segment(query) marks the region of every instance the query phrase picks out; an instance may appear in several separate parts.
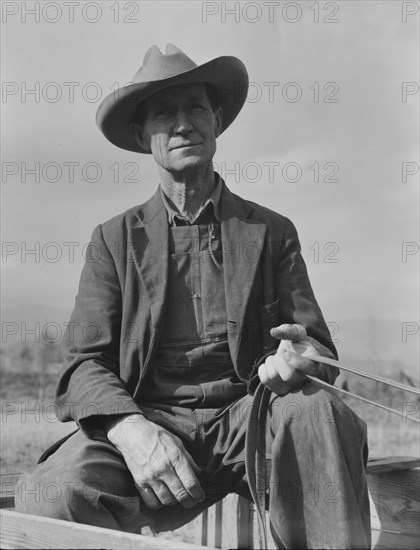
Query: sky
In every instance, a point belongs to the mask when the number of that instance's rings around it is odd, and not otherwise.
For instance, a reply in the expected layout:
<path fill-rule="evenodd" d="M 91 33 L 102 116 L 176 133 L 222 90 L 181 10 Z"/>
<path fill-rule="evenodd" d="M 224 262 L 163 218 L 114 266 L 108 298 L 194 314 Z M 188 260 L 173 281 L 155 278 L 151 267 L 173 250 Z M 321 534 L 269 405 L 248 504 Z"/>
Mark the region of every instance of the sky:
<path fill-rule="evenodd" d="M 418 3 L 394 1 L 207 2 L 181 1 L 127 2 L 2 2 L 2 189 L 2 308 L 39 305 L 72 309 L 83 262 L 84 250 L 96 225 L 151 197 L 159 181 L 152 157 L 120 150 L 108 142 L 95 125 L 95 113 L 103 97 L 131 80 L 152 43 L 163 49 L 172 42 L 199 64 L 222 55 L 238 56 L 246 65 L 251 82 L 247 102 L 233 125 L 219 139 L 214 163 L 232 191 L 291 218 L 297 228 L 314 290 L 327 320 L 338 324 L 347 320 L 392 321 L 402 353 L 418 345 L 419 305 L 418 279 L 419 251 L 418 121 L 419 117 L 418 66 L 419 18 Z"/>

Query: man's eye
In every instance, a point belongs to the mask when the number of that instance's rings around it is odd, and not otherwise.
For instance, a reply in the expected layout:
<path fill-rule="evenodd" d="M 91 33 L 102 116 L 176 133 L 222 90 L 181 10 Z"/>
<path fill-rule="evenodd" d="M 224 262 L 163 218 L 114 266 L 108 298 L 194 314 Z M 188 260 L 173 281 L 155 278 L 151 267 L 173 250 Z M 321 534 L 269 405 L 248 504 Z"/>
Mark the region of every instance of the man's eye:
<path fill-rule="evenodd" d="M 199 103 L 196 103 L 192 105 L 192 108 L 197 110 L 201 110 L 205 108 L 204 107 L 203 105 Z"/>

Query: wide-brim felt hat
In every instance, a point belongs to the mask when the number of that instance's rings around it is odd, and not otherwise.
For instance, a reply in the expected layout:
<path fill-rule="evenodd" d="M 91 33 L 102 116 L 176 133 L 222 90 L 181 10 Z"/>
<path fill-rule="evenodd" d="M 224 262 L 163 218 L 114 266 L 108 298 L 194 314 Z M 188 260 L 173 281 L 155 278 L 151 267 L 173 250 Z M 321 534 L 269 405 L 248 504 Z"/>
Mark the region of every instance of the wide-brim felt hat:
<path fill-rule="evenodd" d="M 145 54 L 143 64 L 135 74 L 130 84 L 116 90 L 107 96 L 99 106 L 96 117 L 96 123 L 107 139 L 116 146 L 131 151 L 143 153 L 150 153 L 138 144 L 130 128 L 130 123 L 134 121 L 141 102 L 162 89 L 180 84 L 209 83 L 214 90 L 222 110 L 222 133 L 233 122 L 243 106 L 247 96 L 249 80 L 245 65 L 238 58 L 230 56 L 219 57 L 199 66 L 175 45 L 168 44 L 163 55 L 157 46 L 152 46 Z"/>

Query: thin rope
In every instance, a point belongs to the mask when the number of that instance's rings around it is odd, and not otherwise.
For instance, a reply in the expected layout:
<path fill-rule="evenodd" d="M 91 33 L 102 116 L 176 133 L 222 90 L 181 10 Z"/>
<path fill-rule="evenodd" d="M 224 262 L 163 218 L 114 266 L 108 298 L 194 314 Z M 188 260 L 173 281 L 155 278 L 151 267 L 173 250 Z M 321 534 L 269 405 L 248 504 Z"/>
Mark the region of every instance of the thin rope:
<path fill-rule="evenodd" d="M 334 366 L 344 371 L 352 373 L 393 387 L 401 390 L 413 393 L 416 395 L 420 395 L 420 390 L 417 388 L 403 384 L 393 380 L 360 371 L 351 367 L 345 366 L 342 363 L 330 358 L 314 355 L 312 356 L 308 355 L 304 355 L 305 358 L 312 360 L 316 362 L 321 362 L 329 365 Z"/>
<path fill-rule="evenodd" d="M 387 411 L 398 415 L 403 418 L 407 418 L 415 422 L 420 424 L 420 419 L 415 418 L 407 415 L 405 415 L 401 412 L 397 410 L 375 402 L 363 397 L 338 387 L 333 386 L 326 382 L 315 377 L 305 374 L 306 377 L 319 384 L 328 388 L 329 389 L 337 391 L 358 399 L 365 402 L 383 409 Z"/>

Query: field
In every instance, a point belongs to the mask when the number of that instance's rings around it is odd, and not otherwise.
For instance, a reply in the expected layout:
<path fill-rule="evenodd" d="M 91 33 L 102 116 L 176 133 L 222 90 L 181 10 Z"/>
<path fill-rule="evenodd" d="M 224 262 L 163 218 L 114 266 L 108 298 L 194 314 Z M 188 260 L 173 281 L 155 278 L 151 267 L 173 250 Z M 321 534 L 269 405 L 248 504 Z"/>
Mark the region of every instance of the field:
<path fill-rule="evenodd" d="M 54 409 L 50 404 L 37 402 L 22 402 L 16 407 L 16 402 L 2 401 L 0 443 L 1 452 L 0 461 L 1 474 L 19 472 L 35 464 L 44 450 L 53 443 L 74 429 L 75 425 L 71 423 L 61 424 L 54 416 Z M 385 411 L 380 411 L 373 413 L 365 406 L 351 401 L 352 408 L 368 423 L 369 456 L 420 456 L 418 425 L 407 419 L 406 421 Z"/>
<path fill-rule="evenodd" d="M 2 350 L 1 356 L 0 385 L 1 389 L 0 396 L 1 409 L 0 426 L 0 441 L 1 445 L 0 466 L 2 474 L 20 471 L 36 463 L 39 457 L 46 448 L 75 427 L 73 423 L 59 423 L 54 414 L 53 398 L 54 389 L 60 368 L 60 353 L 58 347 L 20 344 Z M 338 380 L 340 386 L 346 381 L 349 390 L 355 393 L 396 409 L 404 413 L 404 419 L 398 416 L 349 397 L 341 396 L 368 425 L 369 452 L 371 456 L 386 456 L 395 455 L 420 456 L 419 429 L 408 417 L 413 416 L 419 417 L 419 400 L 412 394 L 384 386 L 380 384 L 351 375 L 341 375 Z"/>
<path fill-rule="evenodd" d="M 3 355 L 1 372 L 0 459 L 0 468 L 1 474 L 17 473 L 35 464 L 42 453 L 49 446 L 75 428 L 72 422 L 63 424 L 57 421 L 52 401 L 54 385 L 58 375 L 59 366 L 56 362 L 44 365 L 41 372 L 39 367 L 40 363 L 29 356 L 23 358 Z M 405 414 L 405 419 L 349 397 L 342 397 L 351 407 L 368 425 L 369 456 L 420 456 L 418 425 L 408 419 L 409 415 L 419 417 L 419 402 L 413 394 L 405 393 L 398 390 L 388 389 L 377 383 L 356 378 L 347 378 L 348 390 L 401 411 Z M 163 534 L 163 536 L 191 542 L 195 541 L 197 535 L 190 524 L 174 533 Z M 194 528 L 198 528 L 197 521 Z"/>
<path fill-rule="evenodd" d="M 74 429 L 73 423 L 62 424 L 55 419 L 53 401 L 54 388 L 60 368 L 60 350 L 58 346 L 42 344 L 16 344 L 1 351 L 0 390 L 1 415 L 0 420 L 0 441 L 1 445 L 0 466 L 2 473 L 9 473 L 22 470 L 34 464 L 45 449 L 58 439 Z M 401 411 L 406 416 L 403 418 L 346 396 L 342 397 L 351 407 L 368 425 L 369 452 L 371 456 L 386 456 L 395 455 L 420 456 L 418 425 L 407 418 L 413 416 L 419 417 L 419 401 L 414 395 L 351 375 L 339 375 L 338 386 L 346 382 L 348 389 L 352 392 Z M 382 370 L 386 373 L 392 373 L 392 365 Z M 400 364 L 394 371 L 402 373 Z"/>

